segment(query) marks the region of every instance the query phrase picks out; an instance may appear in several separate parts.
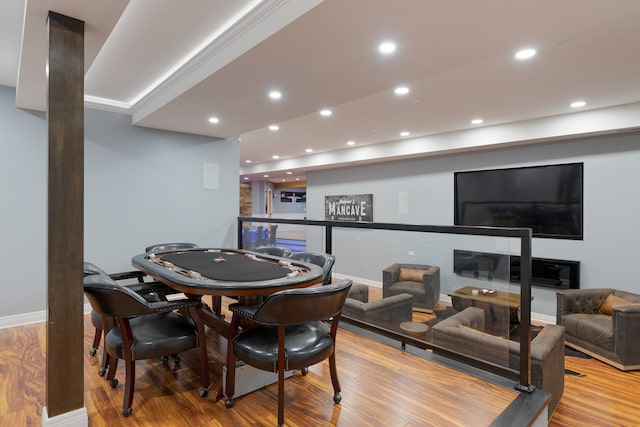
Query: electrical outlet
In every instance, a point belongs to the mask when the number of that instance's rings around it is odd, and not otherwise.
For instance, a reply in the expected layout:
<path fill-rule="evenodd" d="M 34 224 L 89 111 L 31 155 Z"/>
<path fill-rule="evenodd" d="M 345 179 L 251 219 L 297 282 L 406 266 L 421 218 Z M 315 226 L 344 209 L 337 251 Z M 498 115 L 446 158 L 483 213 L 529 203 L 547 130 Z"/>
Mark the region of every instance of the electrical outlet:
<path fill-rule="evenodd" d="M 415 256 L 415 251 L 410 250 L 409 252 L 408 250 L 408 255 L 411 256 Z"/>

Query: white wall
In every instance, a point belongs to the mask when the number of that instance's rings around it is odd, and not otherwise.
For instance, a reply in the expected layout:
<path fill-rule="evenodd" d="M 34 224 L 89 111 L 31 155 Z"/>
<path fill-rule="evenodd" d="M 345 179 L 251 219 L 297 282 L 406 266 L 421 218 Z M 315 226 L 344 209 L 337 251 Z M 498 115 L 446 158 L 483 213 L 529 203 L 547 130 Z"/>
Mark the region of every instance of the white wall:
<path fill-rule="evenodd" d="M 640 283 L 637 278 L 637 265 L 640 258 L 640 221 L 635 220 L 640 207 L 640 135 L 636 133 L 605 136 L 493 150 L 430 157 L 378 164 L 311 172 L 307 176 L 307 215 L 309 219 L 324 219 L 324 195 L 373 193 L 374 222 L 382 222 L 445 225 L 453 225 L 453 171 L 577 162 L 584 162 L 584 241 L 533 238 L 532 251 L 535 257 L 577 260 L 581 262 L 581 288 L 612 287 L 640 293 Z M 552 289 L 534 287 L 533 311 L 555 316 L 555 294 Z M 351 251 L 335 265 L 344 267 L 368 263 L 367 255 Z M 398 213 L 399 192 L 408 192 L 409 203 L 407 215 Z M 381 274 L 374 270 L 370 279 L 381 280 Z M 349 275 L 349 271 L 337 271 Z"/>
<path fill-rule="evenodd" d="M 171 241 L 189 241 L 204 246 L 236 247 L 235 225 L 239 210 L 239 188 L 238 177 L 239 147 L 236 142 L 226 140 L 218 141 L 205 137 L 133 127 L 128 116 L 85 109 L 85 259 L 94 262 L 108 271 L 132 270 L 130 259 L 150 244 Z M 15 109 L 15 89 L 0 86 L 0 147 L 3 153 L 0 162 L 0 201 L 2 248 L 0 263 L 5 291 L 11 288 L 10 297 L 0 300 L 0 317 L 44 310 L 46 303 L 47 133 L 44 115 Z M 203 189 L 203 163 L 219 164 L 219 189 Z"/>

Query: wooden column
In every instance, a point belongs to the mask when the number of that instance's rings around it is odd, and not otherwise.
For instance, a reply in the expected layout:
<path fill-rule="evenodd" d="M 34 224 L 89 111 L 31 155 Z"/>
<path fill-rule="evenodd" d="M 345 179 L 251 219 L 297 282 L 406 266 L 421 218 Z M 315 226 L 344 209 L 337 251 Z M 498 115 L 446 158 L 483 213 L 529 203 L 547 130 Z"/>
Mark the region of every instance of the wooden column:
<path fill-rule="evenodd" d="M 49 159 L 48 170 L 48 277 L 46 351 L 46 415 L 52 418 L 84 407 L 83 344 L 83 264 L 84 118 L 84 22 L 52 12 L 48 14 L 49 51 L 48 62 L 48 99 L 47 114 Z"/>

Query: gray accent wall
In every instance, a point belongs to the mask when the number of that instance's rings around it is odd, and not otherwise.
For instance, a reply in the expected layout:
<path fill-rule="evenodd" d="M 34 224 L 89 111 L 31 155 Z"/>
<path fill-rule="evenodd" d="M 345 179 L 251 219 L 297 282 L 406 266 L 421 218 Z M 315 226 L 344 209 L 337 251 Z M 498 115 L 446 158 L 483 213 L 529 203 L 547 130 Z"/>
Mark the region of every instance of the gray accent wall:
<path fill-rule="evenodd" d="M 150 244 L 174 241 L 195 242 L 201 246 L 236 247 L 235 227 L 239 209 L 239 146 L 235 140 L 216 140 L 212 138 L 143 128 L 132 126 L 130 116 L 93 110 L 85 110 L 85 259 L 95 263 L 110 272 L 132 270 L 130 259 Z M 4 272 L 1 285 L 10 297 L 0 300 L 0 317 L 39 311 L 46 309 L 47 138 L 46 119 L 43 114 L 15 109 L 15 88 L 0 86 L 0 145 L 3 154 L 0 158 L 0 200 L 2 250 L 0 258 L 0 269 Z M 217 188 L 203 188 L 203 168 L 205 163 L 218 165 Z"/>
<path fill-rule="evenodd" d="M 611 287 L 640 293 L 640 283 L 637 272 L 640 255 L 640 223 L 637 219 L 640 206 L 640 133 L 630 133 L 584 138 L 557 142 L 412 159 L 400 161 L 311 172 L 307 174 L 307 215 L 309 219 L 324 219 L 324 195 L 373 194 L 374 222 L 383 222 L 440 225 L 453 225 L 454 197 L 453 172 L 458 171 L 579 162 L 584 162 L 584 240 L 533 239 L 532 252 L 534 257 L 575 260 L 581 261 L 581 288 Z M 380 282 L 381 272 L 371 269 L 369 263 L 374 254 L 354 251 L 340 251 L 342 256 L 336 263 L 337 273 Z M 555 317 L 555 290 L 535 287 L 533 291 L 532 311 Z M 400 193 L 407 193 L 408 205 L 402 206 Z M 420 259 L 417 252 L 415 262 L 430 261 Z M 385 242 L 377 242 L 381 252 Z"/>

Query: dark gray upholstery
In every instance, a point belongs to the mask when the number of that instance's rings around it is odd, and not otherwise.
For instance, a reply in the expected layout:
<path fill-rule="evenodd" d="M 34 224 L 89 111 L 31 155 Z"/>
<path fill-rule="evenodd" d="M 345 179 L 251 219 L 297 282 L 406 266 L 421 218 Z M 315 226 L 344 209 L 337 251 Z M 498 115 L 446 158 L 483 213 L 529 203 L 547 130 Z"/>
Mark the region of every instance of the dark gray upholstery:
<path fill-rule="evenodd" d="M 399 327 L 400 323 L 412 320 L 412 310 L 413 296 L 409 294 L 397 294 L 377 301 L 363 302 L 349 297 L 345 302 L 343 312 L 343 316 L 348 317 L 396 331 L 402 331 Z"/>
<path fill-rule="evenodd" d="M 335 359 L 335 343 L 340 315 L 352 282 L 349 279 L 338 283 L 324 286 L 285 290 L 269 295 L 259 307 L 247 306 L 238 303 L 228 306 L 233 313 L 227 357 L 226 402 L 227 408 L 233 406 L 233 396 L 235 389 L 235 370 L 237 359 L 259 369 L 278 373 L 278 425 L 284 425 L 284 375 L 286 370 L 301 369 L 305 371 L 308 366 L 318 363 L 328 358 L 334 394 L 334 402 L 339 403 L 341 399 Z M 254 328 L 246 329 L 238 334 L 240 322 L 248 318 L 260 325 Z M 325 319 L 332 319 L 330 328 L 325 323 Z"/>
<path fill-rule="evenodd" d="M 462 311 L 439 322 L 432 327 L 433 340 L 434 344 L 457 352 L 497 364 L 515 369 L 519 369 L 519 360 L 520 344 L 508 339 L 484 333 L 485 319 L 485 313 L 483 309 L 475 307 L 468 307 Z M 550 393 L 551 397 L 548 416 L 552 416 L 564 392 L 564 328 L 556 325 L 546 325 L 531 342 L 531 383 L 535 386 Z"/>
<path fill-rule="evenodd" d="M 194 243 L 161 243 L 159 244 L 151 245 L 145 248 L 145 253 L 159 253 L 180 250 L 182 250 L 198 248 L 198 245 Z"/>
<path fill-rule="evenodd" d="M 290 257 L 292 253 L 290 249 L 284 247 L 274 246 L 261 246 L 253 249 L 253 251 L 284 258 Z"/>
<path fill-rule="evenodd" d="M 322 267 L 323 271 L 323 284 L 326 285 L 331 283 L 331 271 L 335 262 L 335 256 L 331 254 L 316 252 L 298 252 L 290 255 L 290 258 L 295 260 L 314 264 Z"/>
<path fill-rule="evenodd" d="M 131 279 L 135 279 L 138 281 L 125 286 L 133 291 L 141 295 L 148 301 L 160 301 L 167 294 L 175 292 L 167 286 L 159 282 L 154 281 L 148 282 L 143 281 L 145 274 L 140 271 L 131 271 L 109 274 L 93 263 L 87 262 L 83 262 L 84 276 L 96 274 L 103 275 L 117 281 Z M 91 315 L 92 324 L 95 328 L 94 338 L 90 352 L 92 356 L 96 354 L 100 342 L 103 335 L 106 335 L 105 324 L 101 315 L 92 310 Z M 106 360 L 103 354 L 103 358 L 99 372 L 100 375 L 104 375 L 106 371 Z"/>
<path fill-rule="evenodd" d="M 565 337 L 567 345 L 622 370 L 635 370 L 640 369 L 640 295 L 611 288 L 596 288 L 594 289 L 578 289 L 564 290 L 556 292 L 557 300 L 556 324 L 566 327 L 566 333 Z M 633 305 L 623 306 L 613 308 L 612 315 L 597 313 L 605 299 L 611 294 L 635 303 Z"/>
<path fill-rule="evenodd" d="M 440 270 L 438 266 L 419 264 L 395 263 L 383 270 L 383 297 L 387 297 L 403 293 L 408 293 L 414 296 L 413 307 L 431 312 L 435 309 L 440 297 Z M 420 270 L 428 270 L 423 276 L 421 281 L 408 281 L 400 280 L 400 272 L 401 268 Z"/>
<path fill-rule="evenodd" d="M 173 301 L 162 301 L 150 302 L 126 287 L 120 285 L 107 276 L 100 274 L 93 274 L 84 277 L 84 291 L 94 311 L 101 315 L 103 319 L 114 319 L 114 324 L 105 337 L 105 345 L 108 369 L 107 378 L 113 387 L 118 386 L 115 377 L 118 358 L 126 361 L 126 382 L 122 413 L 126 416 L 131 415 L 135 380 L 135 361 L 173 354 L 197 347 L 200 351 L 200 374 L 202 383 L 201 396 L 206 396 L 209 383 L 208 366 L 204 326 L 195 310 L 201 306 L 200 300 L 185 299 Z M 180 309 L 187 310 L 190 315 L 189 319 L 173 311 Z"/>

